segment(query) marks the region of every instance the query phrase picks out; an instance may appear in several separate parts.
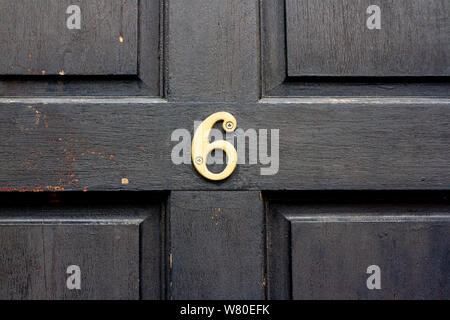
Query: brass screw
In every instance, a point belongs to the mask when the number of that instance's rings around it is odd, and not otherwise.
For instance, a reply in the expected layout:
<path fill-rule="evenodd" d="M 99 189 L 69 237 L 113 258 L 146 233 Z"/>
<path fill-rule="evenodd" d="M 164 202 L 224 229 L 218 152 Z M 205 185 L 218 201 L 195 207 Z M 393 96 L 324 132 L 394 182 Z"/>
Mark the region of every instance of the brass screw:
<path fill-rule="evenodd" d="M 234 128 L 234 124 L 231 122 L 227 122 L 226 124 L 226 128 L 230 130 Z"/>
<path fill-rule="evenodd" d="M 196 164 L 201 165 L 203 162 L 203 158 L 201 157 L 197 157 L 195 160 Z"/>

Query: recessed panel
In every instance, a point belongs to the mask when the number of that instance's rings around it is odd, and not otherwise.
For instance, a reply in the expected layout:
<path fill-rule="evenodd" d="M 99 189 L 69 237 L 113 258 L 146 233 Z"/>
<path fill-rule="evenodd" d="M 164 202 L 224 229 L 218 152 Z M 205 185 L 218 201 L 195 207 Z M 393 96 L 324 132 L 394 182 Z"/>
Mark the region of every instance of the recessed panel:
<path fill-rule="evenodd" d="M 163 274 L 162 256 L 164 219 L 161 207 L 163 199 L 161 195 L 152 193 L 134 193 L 124 192 L 116 193 L 77 192 L 73 193 L 22 193 L 0 194 L 0 300 L 85 300 L 116 300 L 159 299 L 163 297 L 164 288 L 161 281 Z"/>
<path fill-rule="evenodd" d="M 325 299 L 339 300 L 428 299 L 450 299 L 450 207 L 448 201 L 448 192 L 432 191 L 411 191 L 328 191 L 282 192 L 268 193 L 267 229 L 268 235 L 268 271 L 269 283 L 268 290 L 270 299 L 318 300 Z"/>
<path fill-rule="evenodd" d="M 0 0 L 0 52 L 2 57 L 0 61 L 0 74 L 7 75 L 137 75 L 138 37 L 138 0 L 82 0 L 78 1 L 66 0 L 41 0 L 37 1 L 21 0 Z"/>
<path fill-rule="evenodd" d="M 0 225 L 0 299 L 139 299 L 139 224 L 136 222 L 128 224 L 126 220 L 109 221 L 100 219 L 89 222 L 75 221 L 67 224 L 63 222 L 44 220 L 40 223 L 29 219 L 24 223 L 12 225 Z"/>
<path fill-rule="evenodd" d="M 450 39 L 448 35 L 450 2 L 446 0 L 380 0 L 375 2 L 367 0 L 286 0 L 288 76 L 376 76 L 384 77 L 425 76 L 448 76 L 450 72 L 449 56 L 450 48 Z"/>
<path fill-rule="evenodd" d="M 415 216 L 401 217 L 360 217 L 332 216 L 319 218 L 312 217 L 308 220 L 293 218 L 291 223 L 292 285 L 292 299 L 448 299 L 450 295 L 450 217 L 419 217 Z"/>

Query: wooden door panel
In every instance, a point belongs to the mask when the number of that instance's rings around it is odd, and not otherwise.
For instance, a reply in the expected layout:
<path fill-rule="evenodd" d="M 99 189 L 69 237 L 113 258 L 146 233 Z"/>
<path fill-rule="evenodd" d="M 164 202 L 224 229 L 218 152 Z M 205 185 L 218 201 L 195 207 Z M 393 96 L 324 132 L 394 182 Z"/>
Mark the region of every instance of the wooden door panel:
<path fill-rule="evenodd" d="M 168 93 L 168 99 L 175 101 L 255 101 L 259 98 L 258 79 L 259 75 L 258 54 L 259 47 L 258 32 L 258 1 L 250 0 L 190 0 L 189 4 L 184 0 L 170 0 L 168 4 L 168 57 L 170 86 Z"/>
<path fill-rule="evenodd" d="M 404 216 L 400 217 L 382 216 L 375 218 L 371 216 L 342 216 L 300 217 L 293 217 L 291 221 L 292 275 L 293 299 L 444 299 L 450 296 L 450 256 L 450 216 Z M 381 290 L 368 290 L 366 282 L 368 277 L 367 268 L 374 265 L 381 268 Z"/>
<path fill-rule="evenodd" d="M 74 220 L 69 225 L 59 221 L 36 220 L 30 219 L 22 224 L 0 225 L 0 248 L 1 253 L 0 294 L 0 299 L 139 299 L 139 221 L 130 221 L 123 217 L 123 220 L 113 221 L 105 219 L 98 219 L 88 222 Z M 69 290 L 66 285 L 66 281 L 69 276 L 66 272 L 70 265 L 78 265 L 81 270 L 81 289 Z"/>
<path fill-rule="evenodd" d="M 2 55 L 0 62 L 0 97 L 42 97 L 81 96 L 85 97 L 98 96 L 139 96 L 154 97 L 161 96 L 163 92 L 161 73 L 163 51 L 162 44 L 163 6 L 161 0 L 116 0 L 80 1 L 76 3 L 66 0 L 45 0 L 39 1 L 13 0 L 0 0 L 0 51 Z M 72 5 L 79 6 L 80 29 L 71 27 L 75 10 Z"/>
<path fill-rule="evenodd" d="M 445 299 L 450 296 L 450 209 L 445 194 L 411 192 L 377 193 L 338 192 L 328 193 L 296 193 L 295 200 L 284 195 L 282 199 L 278 198 L 268 200 L 269 260 L 269 294 L 272 299 Z M 374 287 L 373 271 L 374 267 L 379 269 L 379 287 Z M 430 198 L 423 198 L 426 193 Z"/>
<path fill-rule="evenodd" d="M 0 74 L 23 75 L 43 74 L 52 75 L 64 74 L 87 75 L 104 75 L 108 74 L 137 75 L 137 67 L 138 1 L 110 0 L 82 1 L 77 3 L 81 11 L 81 29 L 68 29 L 66 21 L 71 15 L 65 12 L 75 2 L 68 0 L 42 0 L 38 1 L 18 0 L 14 1 L 2 0 L 0 4 L 2 11 L 0 22 L 1 37 L 0 46 L 0 52 L 8 54 L 2 56 L 0 63 Z"/>
<path fill-rule="evenodd" d="M 160 299 L 164 293 L 162 283 L 163 276 L 164 224 L 163 198 L 158 195 L 152 195 L 85 193 L 61 194 L 24 194 L 1 195 L 0 220 L 0 299 L 54 299 L 58 300 L 87 299 Z M 71 266 L 77 266 L 80 270 L 80 288 L 67 285 L 67 281 L 74 271 L 67 269 Z"/>
<path fill-rule="evenodd" d="M 450 76 L 449 58 L 450 44 L 448 35 L 449 21 L 448 16 L 450 8 L 449 2 L 445 0 L 410 0 L 406 1 L 384 0 L 374 3 L 368 0 L 286 0 L 288 69 L 288 76 L 375 76 L 380 77 L 403 76 Z M 368 29 L 366 23 L 371 14 L 367 14 L 367 8 L 375 3 L 381 8 L 381 29 Z"/>

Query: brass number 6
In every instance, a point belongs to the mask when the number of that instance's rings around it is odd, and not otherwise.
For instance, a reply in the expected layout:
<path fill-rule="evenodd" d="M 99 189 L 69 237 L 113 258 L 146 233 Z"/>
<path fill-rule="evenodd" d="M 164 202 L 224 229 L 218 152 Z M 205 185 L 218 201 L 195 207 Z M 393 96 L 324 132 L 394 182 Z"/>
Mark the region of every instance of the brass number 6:
<path fill-rule="evenodd" d="M 234 116 L 226 112 L 219 112 L 210 116 L 200 124 L 196 131 L 192 143 L 192 160 L 197 171 L 204 177 L 210 180 L 217 181 L 223 180 L 229 177 L 235 170 L 237 163 L 237 152 L 232 144 L 224 140 L 216 141 L 210 144 L 209 139 L 210 131 L 217 122 L 223 121 L 223 129 L 227 132 L 232 132 L 236 130 L 237 122 Z M 208 170 L 207 165 L 207 157 L 209 153 L 216 149 L 221 149 L 227 154 L 227 166 L 221 173 L 213 173 Z"/>

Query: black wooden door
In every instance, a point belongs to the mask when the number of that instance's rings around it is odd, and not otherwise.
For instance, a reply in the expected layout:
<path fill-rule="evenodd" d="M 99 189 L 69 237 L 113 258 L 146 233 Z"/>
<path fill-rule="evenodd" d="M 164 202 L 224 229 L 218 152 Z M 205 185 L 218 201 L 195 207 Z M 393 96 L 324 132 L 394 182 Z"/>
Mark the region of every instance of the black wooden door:
<path fill-rule="evenodd" d="M 450 146 L 448 0 L 336 0 L 34 0 L 0 0 L 0 299 L 437 299 L 450 299 Z M 220 173 L 234 157 L 215 150 L 207 157 L 198 157 L 191 147 L 198 124 L 219 111 L 232 115 L 237 122 L 216 123 L 210 137 L 223 147 L 228 140 L 237 155 L 237 166 L 226 179 L 212 180 L 200 174 L 204 162 L 212 173 Z"/>

